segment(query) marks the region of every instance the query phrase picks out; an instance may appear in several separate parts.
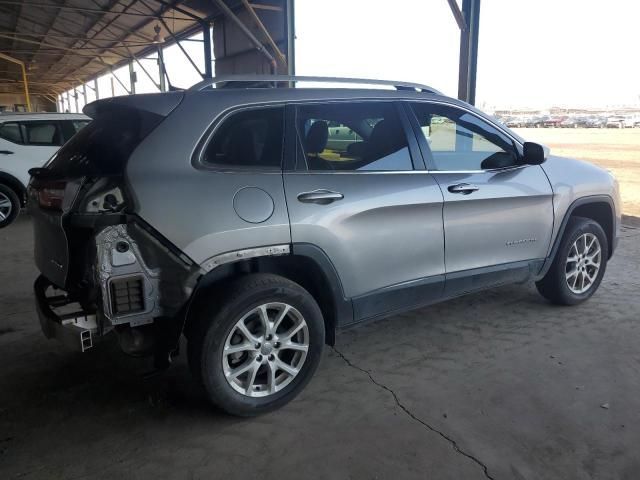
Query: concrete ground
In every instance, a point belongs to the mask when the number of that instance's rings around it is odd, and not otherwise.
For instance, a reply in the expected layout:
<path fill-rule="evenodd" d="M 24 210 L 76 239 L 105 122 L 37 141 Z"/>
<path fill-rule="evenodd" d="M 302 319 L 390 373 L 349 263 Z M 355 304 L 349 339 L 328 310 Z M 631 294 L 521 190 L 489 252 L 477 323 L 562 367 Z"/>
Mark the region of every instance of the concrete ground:
<path fill-rule="evenodd" d="M 41 335 L 32 304 L 31 284 L 36 274 L 32 259 L 32 236 L 28 217 L 0 232 L 0 366 L 0 479 L 110 479 L 359 478 L 371 479 L 634 479 L 640 477 L 640 295 L 640 228 L 624 227 L 621 243 L 599 291 L 587 304 L 565 309 L 546 304 L 531 285 L 498 288 L 385 320 L 340 334 L 336 350 L 328 348 L 315 379 L 294 402 L 277 412 L 254 419 L 233 419 L 209 408 L 192 382 L 183 355 L 169 372 L 145 381 L 142 376 L 150 367 L 148 361 L 126 358 L 110 346 L 83 354 L 71 353 Z"/>

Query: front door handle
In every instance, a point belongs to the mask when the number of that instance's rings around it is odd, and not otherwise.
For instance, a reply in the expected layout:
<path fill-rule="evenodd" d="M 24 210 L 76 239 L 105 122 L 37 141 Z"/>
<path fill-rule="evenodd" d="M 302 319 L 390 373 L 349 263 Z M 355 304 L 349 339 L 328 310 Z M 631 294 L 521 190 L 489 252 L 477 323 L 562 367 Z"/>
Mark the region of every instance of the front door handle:
<path fill-rule="evenodd" d="M 9 155 L 15 153 L 12 151 L 4 150 L 0 150 L 0 154 Z"/>
<path fill-rule="evenodd" d="M 300 202 L 307 203 L 315 203 L 325 205 L 344 198 L 344 195 L 341 193 L 323 189 L 322 189 L 312 191 L 299 193 L 297 197 Z"/>
<path fill-rule="evenodd" d="M 472 184 L 463 183 L 459 184 L 448 186 L 448 191 L 452 193 L 459 193 L 465 195 L 467 195 L 471 193 L 479 190 L 478 186 Z"/>

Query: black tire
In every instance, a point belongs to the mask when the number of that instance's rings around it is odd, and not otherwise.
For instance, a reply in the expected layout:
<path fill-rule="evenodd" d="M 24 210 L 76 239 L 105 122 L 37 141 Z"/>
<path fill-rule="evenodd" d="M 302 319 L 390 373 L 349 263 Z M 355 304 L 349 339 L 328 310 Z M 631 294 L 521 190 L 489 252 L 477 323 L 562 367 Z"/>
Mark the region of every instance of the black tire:
<path fill-rule="evenodd" d="M 202 385 L 207 396 L 211 403 L 228 413 L 239 416 L 254 416 L 274 410 L 281 407 L 296 397 L 309 381 L 315 372 L 321 359 L 325 339 L 324 322 L 321 311 L 313 297 L 299 285 L 285 278 L 271 274 L 247 274 L 230 283 L 224 290 L 206 296 L 206 300 L 198 302 L 192 323 L 187 331 L 189 365 L 195 377 Z M 294 307 L 302 316 L 308 327 L 309 339 L 308 351 L 298 374 L 282 389 L 265 397 L 252 397 L 236 391 L 226 379 L 223 369 L 223 353 L 225 341 L 244 314 L 261 305 L 270 302 L 282 302 Z"/>
<path fill-rule="evenodd" d="M 564 235 L 552 264 L 545 276 L 535 284 L 540 294 L 551 302 L 560 305 L 575 305 L 583 302 L 591 297 L 599 287 L 606 270 L 608 255 L 608 242 L 606 234 L 600 225 L 591 219 L 579 217 L 572 217 L 567 224 Z M 567 260 L 573 244 L 578 238 L 587 233 L 593 234 L 597 238 L 601 248 L 600 261 L 600 267 L 594 280 L 584 293 L 576 293 L 570 289 L 566 277 Z"/>
<path fill-rule="evenodd" d="M 13 189 L 4 184 L 0 184 L 0 194 L 1 192 L 0 200 L 2 200 L 6 197 L 11 204 L 11 208 L 9 214 L 5 216 L 0 214 L 0 228 L 3 228 L 11 224 L 19 214 L 21 206 L 20 200 L 18 196 Z"/>

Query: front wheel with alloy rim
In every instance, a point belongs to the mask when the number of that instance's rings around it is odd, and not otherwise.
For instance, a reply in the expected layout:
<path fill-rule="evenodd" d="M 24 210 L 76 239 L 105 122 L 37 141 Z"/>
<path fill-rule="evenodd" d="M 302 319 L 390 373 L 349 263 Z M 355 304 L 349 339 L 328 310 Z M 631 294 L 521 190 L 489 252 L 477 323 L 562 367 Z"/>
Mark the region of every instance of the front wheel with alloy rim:
<path fill-rule="evenodd" d="M 605 272 L 608 255 L 608 244 L 606 234 L 598 223 L 590 219 L 579 217 L 573 217 L 569 221 L 565 230 L 565 234 L 561 242 L 553 262 L 545 277 L 536 283 L 539 292 L 546 298 L 554 303 L 564 305 L 573 305 L 583 302 L 592 296 L 599 286 Z"/>
<path fill-rule="evenodd" d="M 3 184 L 0 184 L 0 228 L 5 227 L 12 223 L 19 213 L 20 207 L 20 200 L 18 196 L 14 191 L 14 190 Z"/>
<path fill-rule="evenodd" d="M 279 276 L 268 274 L 251 274 L 239 278 L 214 298 L 210 297 L 198 309 L 194 323 L 188 334 L 189 360 L 192 371 L 201 382 L 211 402 L 229 413 L 242 416 L 252 416 L 278 408 L 290 401 L 303 389 L 317 368 L 324 344 L 324 322 L 320 309 L 311 295 L 299 285 Z"/>

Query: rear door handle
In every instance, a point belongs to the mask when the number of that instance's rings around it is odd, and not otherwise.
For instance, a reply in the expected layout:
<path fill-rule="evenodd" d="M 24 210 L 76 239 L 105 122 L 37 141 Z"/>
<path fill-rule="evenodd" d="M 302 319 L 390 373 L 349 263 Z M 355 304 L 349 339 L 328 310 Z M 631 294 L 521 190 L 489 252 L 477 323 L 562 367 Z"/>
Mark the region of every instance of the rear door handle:
<path fill-rule="evenodd" d="M 452 185 L 448 187 L 448 191 L 452 193 L 457 193 L 461 194 L 466 195 L 479 190 L 478 186 L 472 184 L 462 183 L 460 184 Z"/>
<path fill-rule="evenodd" d="M 14 153 L 13 151 L 3 150 L 2 151 L 1 149 L 0 154 L 9 155 Z"/>
<path fill-rule="evenodd" d="M 328 190 L 324 189 L 321 189 L 312 191 L 299 193 L 297 197 L 300 202 L 307 203 L 315 203 L 325 205 L 344 198 L 344 195 L 341 193 Z"/>

